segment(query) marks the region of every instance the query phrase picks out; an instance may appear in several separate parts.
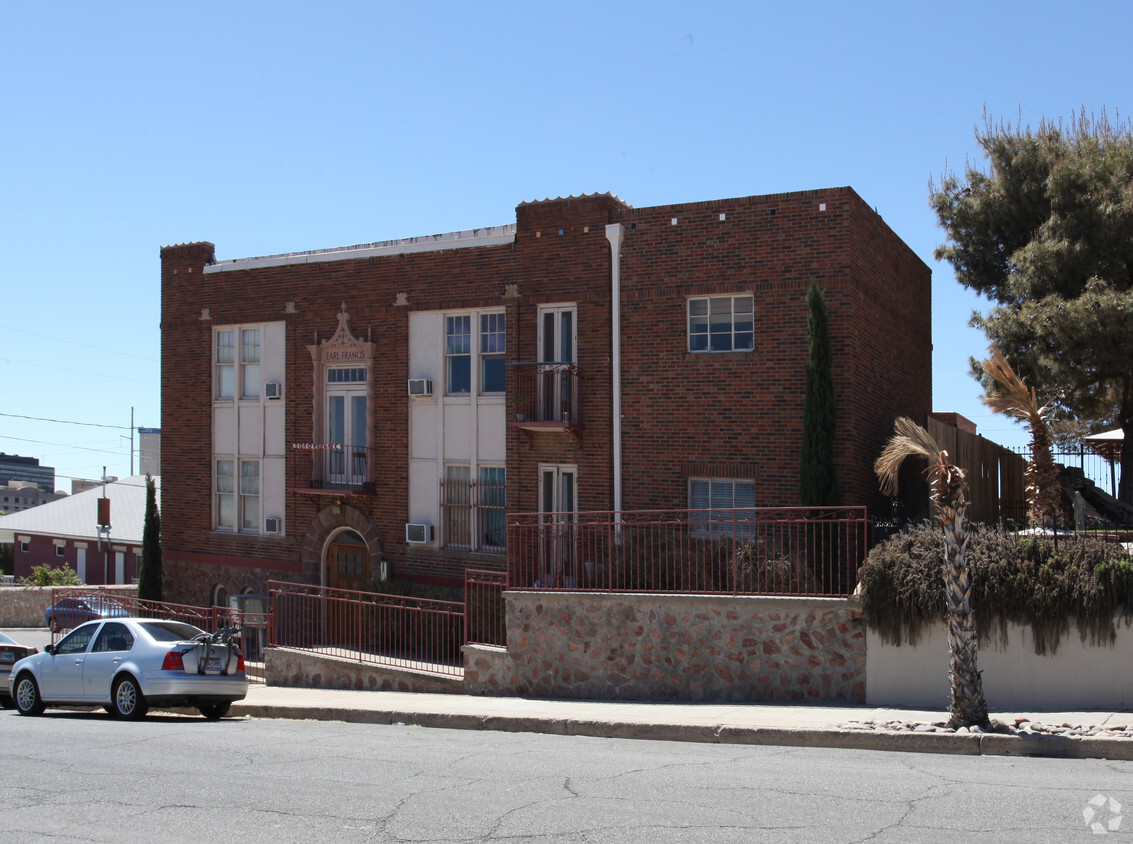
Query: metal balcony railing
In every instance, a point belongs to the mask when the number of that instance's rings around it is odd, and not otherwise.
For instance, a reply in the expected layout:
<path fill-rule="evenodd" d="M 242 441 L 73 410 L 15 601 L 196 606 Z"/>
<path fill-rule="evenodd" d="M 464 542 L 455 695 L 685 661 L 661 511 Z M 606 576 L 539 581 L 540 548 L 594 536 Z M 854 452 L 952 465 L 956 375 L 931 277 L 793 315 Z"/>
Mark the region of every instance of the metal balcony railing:
<path fill-rule="evenodd" d="M 577 426 L 581 424 L 580 401 L 580 371 L 577 364 L 565 362 L 516 362 L 508 365 L 510 376 L 508 388 L 508 400 L 512 423 L 548 426 Z"/>
<path fill-rule="evenodd" d="M 364 492 L 372 492 L 375 484 L 375 450 L 367 447 L 329 443 L 299 443 L 291 445 L 294 450 L 308 452 L 311 458 L 310 485 L 312 489 L 342 490 Z"/>

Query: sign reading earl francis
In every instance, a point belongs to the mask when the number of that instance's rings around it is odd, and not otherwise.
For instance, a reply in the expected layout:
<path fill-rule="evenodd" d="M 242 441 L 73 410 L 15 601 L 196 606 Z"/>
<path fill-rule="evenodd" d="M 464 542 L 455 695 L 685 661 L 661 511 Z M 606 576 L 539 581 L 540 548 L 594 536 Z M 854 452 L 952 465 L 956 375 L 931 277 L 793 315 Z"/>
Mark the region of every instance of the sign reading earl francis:
<path fill-rule="evenodd" d="M 343 348 L 338 349 L 323 349 L 323 360 L 327 363 L 333 362 L 362 361 L 366 358 L 365 352 L 361 349 Z"/>

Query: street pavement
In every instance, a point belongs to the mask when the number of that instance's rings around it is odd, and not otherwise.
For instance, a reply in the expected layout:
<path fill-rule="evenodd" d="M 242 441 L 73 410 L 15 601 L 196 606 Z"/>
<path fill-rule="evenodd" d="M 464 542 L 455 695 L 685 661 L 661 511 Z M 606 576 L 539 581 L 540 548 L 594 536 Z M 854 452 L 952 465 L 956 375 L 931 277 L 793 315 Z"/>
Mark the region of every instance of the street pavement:
<path fill-rule="evenodd" d="M 1059 711 L 991 712 L 991 721 L 1000 728 L 993 732 L 936 731 L 932 725 L 947 721 L 947 710 L 920 710 L 847 705 L 736 703 L 666 703 L 656 702 L 552 700 L 525 698 L 252 685 L 245 700 L 235 703 L 229 716 L 407 725 L 442 728 L 732 744 L 838 748 L 973 755 L 1036 756 L 1133 760 L 1133 711 Z M 17 640 L 38 646 L 31 631 L 6 631 Z"/>

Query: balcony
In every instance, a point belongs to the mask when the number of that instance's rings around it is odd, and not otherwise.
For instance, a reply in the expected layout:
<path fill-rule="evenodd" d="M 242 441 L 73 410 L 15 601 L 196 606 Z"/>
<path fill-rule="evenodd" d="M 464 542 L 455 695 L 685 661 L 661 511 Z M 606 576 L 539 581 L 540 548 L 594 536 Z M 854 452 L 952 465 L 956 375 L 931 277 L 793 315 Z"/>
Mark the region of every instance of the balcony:
<path fill-rule="evenodd" d="M 530 445 L 532 433 L 542 431 L 558 431 L 571 433 L 581 444 L 580 375 L 578 364 L 563 362 L 519 362 L 508 365 L 509 373 L 508 406 L 511 426 L 523 432 Z"/>
<path fill-rule="evenodd" d="M 314 494 L 326 493 L 339 495 L 343 494 L 372 495 L 376 493 L 375 472 L 375 450 L 367 447 L 330 443 L 292 443 L 293 451 L 309 453 L 311 460 L 308 486 L 299 491 Z"/>

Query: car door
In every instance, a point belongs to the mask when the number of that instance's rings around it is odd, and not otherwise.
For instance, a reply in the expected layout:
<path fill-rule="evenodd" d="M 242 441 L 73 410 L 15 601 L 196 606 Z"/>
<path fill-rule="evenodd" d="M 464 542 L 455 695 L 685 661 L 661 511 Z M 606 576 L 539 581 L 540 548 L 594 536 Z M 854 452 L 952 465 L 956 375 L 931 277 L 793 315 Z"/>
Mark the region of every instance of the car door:
<path fill-rule="evenodd" d="M 120 622 L 106 622 L 98 633 L 85 659 L 82 672 L 83 694 L 84 698 L 108 702 L 111 694 L 111 681 L 119 666 L 128 656 L 134 644 L 134 636 L 126 625 Z"/>
<path fill-rule="evenodd" d="M 41 696 L 46 701 L 80 701 L 83 697 L 83 668 L 91 642 L 100 624 L 99 622 L 91 622 L 78 627 L 63 638 L 41 662 L 38 680 Z"/>

